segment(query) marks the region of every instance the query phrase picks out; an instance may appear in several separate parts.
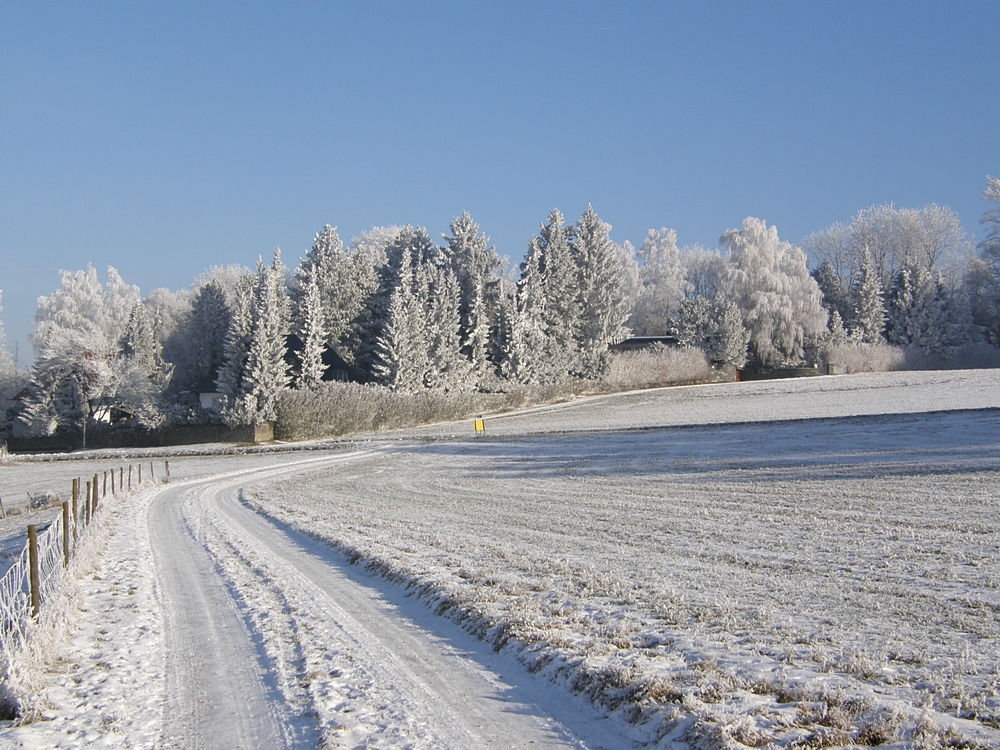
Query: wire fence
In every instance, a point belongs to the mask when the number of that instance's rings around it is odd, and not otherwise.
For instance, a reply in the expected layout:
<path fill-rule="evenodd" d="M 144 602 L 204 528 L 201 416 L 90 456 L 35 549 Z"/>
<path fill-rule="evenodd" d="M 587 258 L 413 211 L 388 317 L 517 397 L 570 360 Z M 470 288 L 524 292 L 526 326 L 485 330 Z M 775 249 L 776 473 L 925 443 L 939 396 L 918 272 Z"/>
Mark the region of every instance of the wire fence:
<path fill-rule="evenodd" d="M 0 579 L 0 666 L 11 663 L 12 658 L 25 649 L 31 625 L 39 617 L 40 609 L 51 596 L 54 589 L 65 572 L 75 552 L 90 534 L 102 497 L 126 496 L 144 485 L 142 467 L 129 465 L 94 475 L 90 480 L 73 479 L 72 502 L 62 502 L 62 512 L 51 523 L 28 526 L 28 540 L 18 558 Z M 153 464 L 150 462 L 146 481 L 156 482 Z M 164 461 L 164 478 L 169 481 L 169 462 Z"/>

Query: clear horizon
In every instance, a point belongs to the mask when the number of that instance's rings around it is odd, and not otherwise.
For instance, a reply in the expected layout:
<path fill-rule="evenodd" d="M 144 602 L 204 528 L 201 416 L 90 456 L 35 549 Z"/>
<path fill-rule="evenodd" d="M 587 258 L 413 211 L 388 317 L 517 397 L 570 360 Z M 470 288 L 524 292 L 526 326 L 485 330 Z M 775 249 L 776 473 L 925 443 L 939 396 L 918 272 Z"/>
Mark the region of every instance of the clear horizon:
<path fill-rule="evenodd" d="M 464 209 L 515 264 L 552 207 L 574 221 L 589 203 L 613 227 L 612 238 L 640 244 L 648 228 L 672 227 L 682 245 L 717 247 L 718 236 L 751 215 L 765 220 L 793 243 L 872 204 L 946 205 L 957 211 L 970 234 L 978 233 L 987 174 L 1000 174 L 995 42 L 1000 5 L 987 3 L 778 4 L 569 3 L 482 5 L 443 3 L 144 5 L 5 4 L 0 10 L 0 283 L 8 350 L 19 344 L 21 364 L 31 360 L 29 334 L 36 299 L 59 287 L 58 270 L 113 266 L 145 295 L 154 288 L 182 289 L 210 265 L 251 264 L 280 246 L 289 265 L 302 255 L 325 223 L 337 226 L 344 241 L 374 225 L 414 223 L 438 238 Z"/>

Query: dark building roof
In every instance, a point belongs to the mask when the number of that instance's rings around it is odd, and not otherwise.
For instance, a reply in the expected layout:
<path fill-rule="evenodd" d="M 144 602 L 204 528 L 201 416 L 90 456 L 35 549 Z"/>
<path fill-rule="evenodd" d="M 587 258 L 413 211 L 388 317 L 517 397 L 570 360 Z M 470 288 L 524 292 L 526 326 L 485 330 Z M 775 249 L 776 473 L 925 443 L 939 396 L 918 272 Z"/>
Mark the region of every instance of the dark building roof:
<path fill-rule="evenodd" d="M 615 344 L 609 345 L 609 350 L 617 352 L 630 351 L 634 351 L 648 348 L 655 344 L 661 344 L 665 346 L 674 347 L 679 345 L 677 337 L 672 335 L 665 336 L 637 336 L 628 338 Z"/>

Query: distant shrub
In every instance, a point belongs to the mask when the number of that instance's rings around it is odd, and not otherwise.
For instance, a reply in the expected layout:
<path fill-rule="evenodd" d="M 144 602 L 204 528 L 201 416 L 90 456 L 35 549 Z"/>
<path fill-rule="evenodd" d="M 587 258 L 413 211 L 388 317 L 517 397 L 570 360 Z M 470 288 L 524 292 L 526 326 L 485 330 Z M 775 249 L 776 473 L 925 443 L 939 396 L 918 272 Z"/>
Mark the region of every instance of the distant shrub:
<path fill-rule="evenodd" d="M 848 373 L 885 372 L 907 369 L 905 351 L 900 347 L 880 344 L 854 343 L 830 344 L 823 352 L 823 358 L 827 364 L 841 367 Z"/>
<path fill-rule="evenodd" d="M 828 364 L 843 367 L 847 373 L 882 372 L 905 370 L 964 369 L 994 368 L 1000 367 L 1000 349 L 987 344 L 970 344 L 956 350 L 952 357 L 929 353 L 912 346 L 902 347 L 883 344 L 845 343 L 828 345 L 822 353 L 822 359 Z"/>
<path fill-rule="evenodd" d="M 413 393 L 394 391 L 382 386 L 347 383 L 324 383 L 315 389 L 289 390 L 282 393 L 277 405 L 276 438 L 286 440 L 297 440 L 322 437 L 331 437 L 390 429 L 396 429 L 464 418 L 480 414 L 506 411 L 533 404 L 564 400 L 579 394 L 588 381 L 574 381 L 562 384 L 543 386 L 510 385 L 509 390 L 491 392 L 430 390 Z"/>
<path fill-rule="evenodd" d="M 314 389 L 286 390 L 278 399 L 275 437 L 284 440 L 299 440 L 380 431 L 461 419 L 476 415 L 503 412 L 534 405 L 564 401 L 585 393 L 600 393 L 713 380 L 713 372 L 701 350 L 660 347 L 652 350 L 616 354 L 612 359 L 609 374 L 602 380 L 573 379 L 554 384 L 526 385 L 497 380 L 478 391 L 464 390 L 447 391 L 429 390 L 412 393 L 397 391 L 381 386 L 350 383 L 323 383 Z"/>
<path fill-rule="evenodd" d="M 696 348 L 670 348 L 662 346 L 657 346 L 650 349 L 615 354 L 611 361 L 610 371 L 603 381 L 607 390 L 627 390 L 708 381 L 713 379 L 713 372 L 703 351 Z"/>

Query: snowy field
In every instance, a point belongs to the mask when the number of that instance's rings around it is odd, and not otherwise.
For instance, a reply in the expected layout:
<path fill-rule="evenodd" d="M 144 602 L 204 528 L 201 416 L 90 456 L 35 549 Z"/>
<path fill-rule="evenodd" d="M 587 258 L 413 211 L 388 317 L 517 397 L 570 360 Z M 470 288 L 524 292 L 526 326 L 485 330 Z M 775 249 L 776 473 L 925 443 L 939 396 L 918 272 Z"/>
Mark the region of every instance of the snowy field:
<path fill-rule="evenodd" d="M 107 509 L 116 534 L 77 582 L 71 638 L 48 663 L 40 722 L 0 729 L 0 747 L 174 747 L 193 730 L 204 746 L 225 746 L 176 717 L 197 714 L 197 697 L 175 688 L 193 675 L 171 652 L 202 625 L 177 623 L 182 574 L 167 550 L 195 539 L 209 566 L 191 575 L 218 575 L 239 616 L 225 627 L 243 629 L 257 665 L 259 696 L 277 747 L 457 747 L 487 726 L 498 747 L 693 747 L 874 745 L 1000 748 L 1000 371 L 967 371 L 848 376 L 671 389 L 588 399 L 487 420 L 487 438 L 474 438 L 467 422 L 368 436 L 326 452 L 171 458 L 172 483 Z M 0 486 L 62 485 L 109 458 L 89 461 L 0 466 Z M 497 691 L 469 703 L 480 724 L 467 727 L 449 695 L 476 692 L 452 676 L 486 674 Z M 485 648 L 464 637 L 453 622 L 484 639 Z M 445 658 L 413 665 L 413 651 Z M 332 545 L 336 553 L 287 527 Z M 173 540 L 164 528 L 191 532 Z M 279 521 L 277 529 L 248 507 Z"/>

